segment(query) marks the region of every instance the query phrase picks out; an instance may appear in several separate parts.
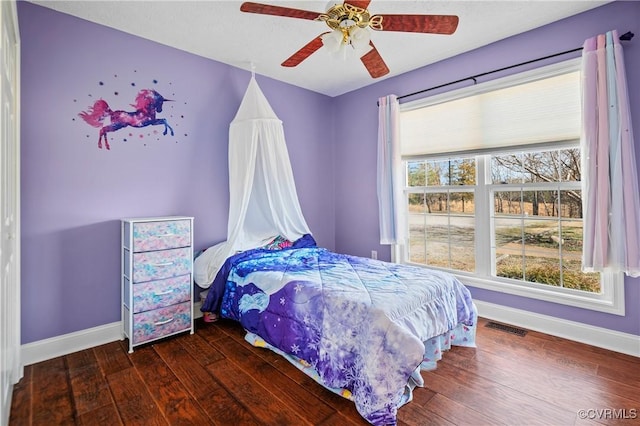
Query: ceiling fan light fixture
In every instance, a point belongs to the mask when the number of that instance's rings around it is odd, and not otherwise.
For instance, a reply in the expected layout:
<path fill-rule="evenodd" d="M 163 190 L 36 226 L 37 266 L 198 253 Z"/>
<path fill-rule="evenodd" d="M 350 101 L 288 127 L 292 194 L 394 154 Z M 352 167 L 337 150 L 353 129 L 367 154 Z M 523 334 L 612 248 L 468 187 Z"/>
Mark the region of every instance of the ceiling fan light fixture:
<path fill-rule="evenodd" d="M 360 51 L 367 49 L 369 47 L 370 39 L 370 34 L 368 30 L 357 26 L 352 26 L 349 31 L 349 40 L 354 49 Z"/>
<path fill-rule="evenodd" d="M 322 35 L 321 38 L 323 45 L 329 52 L 334 53 L 339 51 L 343 45 L 344 41 L 344 36 L 341 30 L 335 30 L 330 32 L 329 32 Z"/>

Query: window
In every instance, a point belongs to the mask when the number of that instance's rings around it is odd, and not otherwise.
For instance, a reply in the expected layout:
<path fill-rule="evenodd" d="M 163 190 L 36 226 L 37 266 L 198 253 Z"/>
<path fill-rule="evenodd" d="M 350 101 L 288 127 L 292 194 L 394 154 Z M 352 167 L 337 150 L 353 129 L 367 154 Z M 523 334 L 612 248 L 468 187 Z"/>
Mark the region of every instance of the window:
<path fill-rule="evenodd" d="M 613 313 L 624 314 L 623 279 L 619 274 L 581 272 L 583 217 L 581 180 L 579 60 L 553 66 L 400 106 L 401 147 L 405 176 L 403 214 L 408 229 L 406 244 L 395 252 L 401 262 L 451 270 L 469 285 Z"/>

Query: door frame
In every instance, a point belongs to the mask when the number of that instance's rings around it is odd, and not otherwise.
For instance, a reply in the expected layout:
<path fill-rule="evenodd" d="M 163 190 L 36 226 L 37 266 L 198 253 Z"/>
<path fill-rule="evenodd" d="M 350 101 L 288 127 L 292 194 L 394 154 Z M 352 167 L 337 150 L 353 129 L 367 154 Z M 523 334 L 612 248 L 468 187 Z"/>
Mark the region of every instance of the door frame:
<path fill-rule="evenodd" d="M 10 82 L 13 86 L 13 96 L 9 98 L 11 104 L 9 118 L 12 124 L 3 123 L 4 113 L 0 113 L 0 142 L 9 144 L 0 148 L 0 182 L 6 178 L 7 182 L 0 183 L 0 200 L 6 201 L 8 196 L 10 206 L 3 206 L 0 215 L 0 238 L 3 245 L 8 244 L 13 255 L 13 267 L 9 268 L 8 279 L 0 278 L 0 334 L 0 369 L 0 424 L 8 424 L 10 415 L 13 387 L 23 376 L 24 370 L 21 360 L 21 340 L 20 327 L 21 305 L 20 296 L 21 282 L 20 183 L 20 40 L 18 26 L 17 5 L 15 0 L 0 1 L 0 41 L 6 49 L 13 49 L 12 55 L 5 52 L 0 44 L 0 62 L 4 66 L 5 58 L 13 58 L 15 62 Z M 6 88 L 2 88 L 4 75 L 0 79 L 0 112 Z M 13 224 L 5 228 L 5 220 L 13 214 Z M 5 133 L 8 128 L 11 134 Z M 5 33 L 8 37 L 5 41 Z"/>

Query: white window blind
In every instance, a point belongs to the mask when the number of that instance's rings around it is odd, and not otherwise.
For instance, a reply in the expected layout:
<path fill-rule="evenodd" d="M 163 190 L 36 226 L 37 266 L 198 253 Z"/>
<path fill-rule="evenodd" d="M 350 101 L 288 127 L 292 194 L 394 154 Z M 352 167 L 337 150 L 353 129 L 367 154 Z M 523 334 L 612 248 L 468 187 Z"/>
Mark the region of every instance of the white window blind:
<path fill-rule="evenodd" d="M 581 121 L 580 72 L 574 71 L 509 87 L 491 90 L 481 85 L 461 90 L 458 98 L 453 98 L 450 93 L 446 102 L 435 99 L 417 102 L 402 109 L 400 122 L 401 154 L 404 159 L 447 152 L 475 152 L 498 149 L 506 147 L 575 140 L 580 138 Z"/>

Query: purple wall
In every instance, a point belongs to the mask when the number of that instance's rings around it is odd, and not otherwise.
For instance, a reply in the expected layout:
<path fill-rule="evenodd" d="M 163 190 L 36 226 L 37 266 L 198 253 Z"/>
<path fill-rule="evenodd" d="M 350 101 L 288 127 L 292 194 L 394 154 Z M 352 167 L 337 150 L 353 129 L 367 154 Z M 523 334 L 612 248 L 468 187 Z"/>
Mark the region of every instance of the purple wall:
<path fill-rule="evenodd" d="M 584 13 L 475 50 L 458 56 L 335 98 L 335 130 L 341 135 L 340 142 L 335 144 L 335 178 L 338 183 L 335 196 L 336 216 L 336 251 L 369 257 L 371 250 L 377 250 L 381 259 L 390 260 L 390 247 L 379 245 L 376 185 L 377 99 L 388 94 L 403 95 L 463 78 L 582 46 L 585 39 L 616 28 L 621 34 L 632 30 L 637 38 L 624 44 L 625 58 L 634 128 L 636 129 L 636 153 L 640 156 L 640 81 L 637 77 L 640 73 L 640 2 L 615 2 Z M 640 279 L 626 278 L 626 317 L 607 314 L 474 288 L 470 289 L 476 299 L 628 333 L 640 335 Z M 463 83 L 457 86 L 449 86 L 447 90 L 462 87 Z M 514 70 L 518 72 L 528 69 L 523 67 Z M 493 74 L 491 78 L 507 74 Z M 571 58 L 567 56 L 555 61 Z M 414 96 L 406 101 L 418 99 Z"/>
<path fill-rule="evenodd" d="M 184 215 L 195 216 L 195 247 L 196 251 L 226 238 L 228 207 L 228 178 L 227 155 L 228 130 L 249 81 L 248 72 L 28 3 L 17 3 L 22 46 L 21 107 L 22 344 L 120 321 L 120 217 Z M 257 81 L 283 122 L 301 207 L 319 245 L 334 249 L 333 153 L 325 135 L 326 113 L 333 103 L 331 98 L 257 75 Z M 114 109 L 130 110 L 137 91 L 144 88 L 154 89 L 172 100 L 157 117 L 167 118 L 176 136 L 162 136 L 163 127 L 127 128 L 111 134 L 109 151 L 97 147 L 98 131 L 77 116 L 101 96 Z"/>

